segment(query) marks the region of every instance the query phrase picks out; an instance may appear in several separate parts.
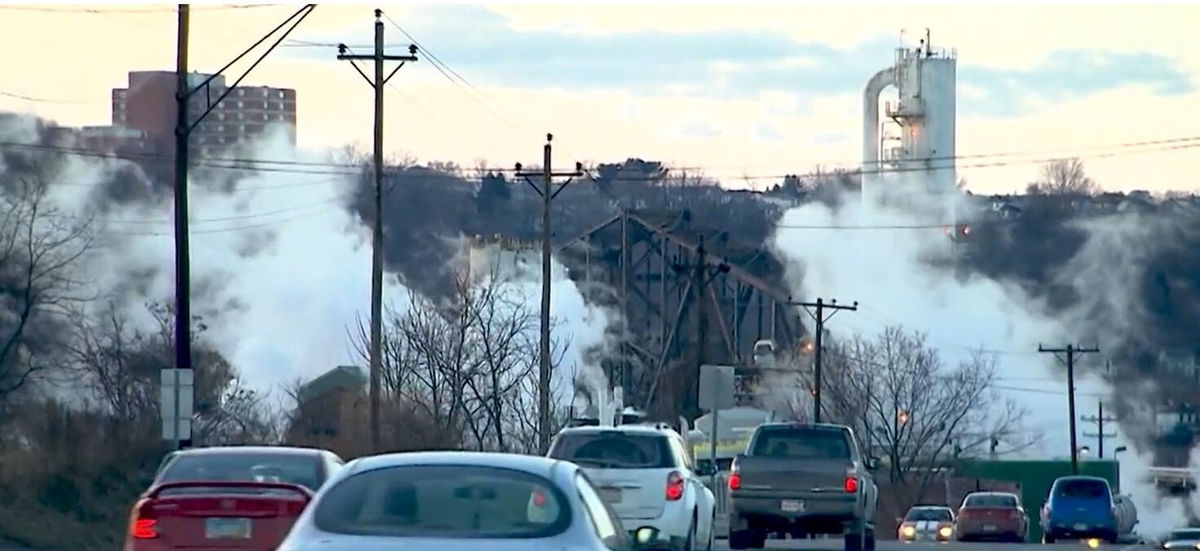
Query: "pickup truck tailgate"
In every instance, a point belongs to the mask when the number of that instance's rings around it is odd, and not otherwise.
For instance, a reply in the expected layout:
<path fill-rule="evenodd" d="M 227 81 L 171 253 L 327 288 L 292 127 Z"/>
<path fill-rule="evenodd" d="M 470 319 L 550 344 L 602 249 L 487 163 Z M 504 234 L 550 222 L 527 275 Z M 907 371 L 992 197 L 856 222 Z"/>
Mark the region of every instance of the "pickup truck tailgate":
<path fill-rule="evenodd" d="M 769 457 L 747 456 L 738 463 L 741 479 L 740 489 L 750 491 L 770 490 L 791 493 L 802 492 L 825 493 L 843 493 L 847 470 L 852 466 L 849 461 L 833 459 L 799 461 L 784 457 Z"/>

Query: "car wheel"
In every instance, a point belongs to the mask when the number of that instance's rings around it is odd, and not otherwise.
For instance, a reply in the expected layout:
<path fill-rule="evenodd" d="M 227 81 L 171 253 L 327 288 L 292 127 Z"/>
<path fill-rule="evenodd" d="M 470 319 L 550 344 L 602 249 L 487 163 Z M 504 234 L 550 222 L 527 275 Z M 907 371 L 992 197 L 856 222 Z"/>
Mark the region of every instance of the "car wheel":
<path fill-rule="evenodd" d="M 1054 544 L 1056 540 L 1052 533 L 1047 532 L 1043 534 L 1042 541 L 1043 544 Z"/>
<path fill-rule="evenodd" d="M 865 545 L 865 551 L 876 551 L 876 537 L 875 532 L 873 527 L 868 527 L 866 532 Z"/>

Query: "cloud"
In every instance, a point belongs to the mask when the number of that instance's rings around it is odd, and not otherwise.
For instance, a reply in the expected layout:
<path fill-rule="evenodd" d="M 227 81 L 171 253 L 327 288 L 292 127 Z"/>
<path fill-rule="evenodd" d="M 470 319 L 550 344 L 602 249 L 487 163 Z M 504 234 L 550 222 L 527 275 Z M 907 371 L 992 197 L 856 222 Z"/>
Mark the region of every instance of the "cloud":
<path fill-rule="evenodd" d="M 781 93 L 802 99 L 801 105 L 823 96 L 860 92 L 871 74 L 891 64 L 896 37 L 882 33 L 845 49 L 825 43 L 798 41 L 783 31 L 739 30 L 672 32 L 662 30 L 585 34 L 570 31 L 517 29 L 510 19 L 482 5 L 416 7 L 398 21 L 441 60 L 474 83 L 531 88 L 555 88 L 574 91 L 621 90 L 640 95 L 700 97 L 718 99 L 746 99 Z M 1130 85 L 1149 86 L 1157 95 L 1175 95 L 1193 91 L 1192 80 L 1176 60 L 1150 52 L 1123 53 L 1076 49 L 1055 51 L 1028 68 L 1016 69 L 973 65 L 968 58 L 959 60 L 959 83 L 964 92 L 958 107 L 960 115 L 1013 117 L 1092 94 Z M 424 78 L 444 78 L 431 69 L 422 67 Z M 312 56 L 318 53 L 303 49 L 290 55 Z M 394 43 L 406 38 L 391 28 Z M 433 65 L 427 59 L 417 65 Z"/>
<path fill-rule="evenodd" d="M 711 124 L 704 122 L 691 122 L 680 128 L 679 133 L 688 136 L 707 138 L 713 138 L 721 136 L 723 132 Z"/>
<path fill-rule="evenodd" d="M 783 141 L 785 138 L 777 129 L 770 125 L 766 124 L 761 124 L 756 128 L 755 135 L 757 139 L 768 141 Z"/>
<path fill-rule="evenodd" d="M 1033 67 L 1021 70 L 965 66 L 959 68 L 960 89 L 968 87 L 969 92 L 960 94 L 962 110 L 973 114 L 1005 116 L 1021 113 L 1036 102 L 1064 102 L 1111 89 L 1132 85 L 1146 86 L 1159 96 L 1176 96 L 1195 90 L 1191 77 L 1168 58 L 1152 53 L 1129 53 L 1080 50 L 1055 51 Z"/>

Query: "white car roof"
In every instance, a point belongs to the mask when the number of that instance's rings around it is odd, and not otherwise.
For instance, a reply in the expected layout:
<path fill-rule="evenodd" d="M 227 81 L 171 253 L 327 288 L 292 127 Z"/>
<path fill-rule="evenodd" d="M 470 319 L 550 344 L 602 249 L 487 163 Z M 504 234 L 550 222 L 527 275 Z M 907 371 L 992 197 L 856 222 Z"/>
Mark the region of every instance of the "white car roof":
<path fill-rule="evenodd" d="M 641 424 L 625 424 L 627 425 L 607 426 L 591 426 L 571 427 L 560 430 L 559 434 L 596 434 L 616 432 L 621 432 L 630 434 L 651 435 L 662 435 L 666 434 L 679 435 L 674 429 L 660 427 L 655 425 Z"/>
<path fill-rule="evenodd" d="M 565 465 L 569 468 L 571 464 L 555 459 L 538 456 L 508 453 L 459 451 L 440 451 L 436 452 L 410 452 L 385 454 L 360 458 L 345 467 L 348 475 L 376 469 L 409 466 L 419 466 L 442 465 L 494 467 L 522 471 L 552 479 L 552 471 L 557 467 Z"/>

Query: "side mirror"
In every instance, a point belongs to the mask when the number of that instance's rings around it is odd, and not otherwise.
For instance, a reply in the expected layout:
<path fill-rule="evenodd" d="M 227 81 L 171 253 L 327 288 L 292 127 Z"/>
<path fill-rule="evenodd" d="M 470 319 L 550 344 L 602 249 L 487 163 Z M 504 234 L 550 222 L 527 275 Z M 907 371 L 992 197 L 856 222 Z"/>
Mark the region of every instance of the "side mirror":
<path fill-rule="evenodd" d="M 874 471 L 878 470 L 879 466 L 879 462 L 878 458 L 873 457 L 869 457 L 865 459 L 864 464 L 868 471 Z"/>
<path fill-rule="evenodd" d="M 704 463 L 698 463 L 696 467 L 696 474 L 700 476 L 710 476 L 716 473 L 715 467 L 712 463 L 706 462 Z"/>

